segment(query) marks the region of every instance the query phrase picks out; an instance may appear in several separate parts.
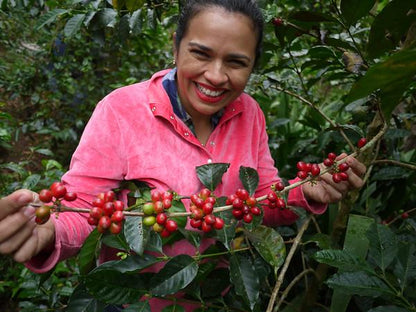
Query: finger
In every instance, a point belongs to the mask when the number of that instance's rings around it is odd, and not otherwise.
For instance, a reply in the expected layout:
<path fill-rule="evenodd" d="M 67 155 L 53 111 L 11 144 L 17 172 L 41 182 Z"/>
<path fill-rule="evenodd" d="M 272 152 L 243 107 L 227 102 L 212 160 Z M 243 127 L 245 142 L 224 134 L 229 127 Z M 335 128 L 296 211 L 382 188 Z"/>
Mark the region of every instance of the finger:
<path fill-rule="evenodd" d="M 27 190 L 19 190 L 1 199 L 0 200 L 0 220 L 17 211 L 28 204 L 37 199 L 34 192 Z"/>
<path fill-rule="evenodd" d="M 332 188 L 334 189 L 342 195 L 346 195 L 344 194 L 349 190 L 349 186 L 347 182 L 346 181 L 340 182 L 338 183 L 334 182 L 332 175 L 328 173 L 325 174 L 321 176 L 321 179 L 328 185 L 327 187 L 328 191 L 330 186 Z"/>
<path fill-rule="evenodd" d="M 17 250 L 13 256 L 14 260 L 18 262 L 25 262 L 29 260 L 36 255 L 38 240 L 37 231 L 38 233 L 38 228 L 35 228 L 32 232 L 28 239 L 24 242 L 22 246 Z"/>
<path fill-rule="evenodd" d="M 20 249 L 20 248 L 30 237 L 35 227 L 34 223 L 23 228 L 10 238 L 0 244 L 0 253 L 5 254 L 11 254 L 15 252 Z"/>
<path fill-rule="evenodd" d="M 353 157 L 348 157 L 346 162 L 355 174 L 361 177 L 362 176 L 364 175 L 367 169 L 366 166 L 355 158 Z"/>
<path fill-rule="evenodd" d="M 36 208 L 29 206 L 22 208 L 15 213 L 10 214 L 0 221 L 0 243 L 4 242 L 27 226 L 31 226 L 33 228 L 35 224 L 34 221 L 35 212 Z"/>

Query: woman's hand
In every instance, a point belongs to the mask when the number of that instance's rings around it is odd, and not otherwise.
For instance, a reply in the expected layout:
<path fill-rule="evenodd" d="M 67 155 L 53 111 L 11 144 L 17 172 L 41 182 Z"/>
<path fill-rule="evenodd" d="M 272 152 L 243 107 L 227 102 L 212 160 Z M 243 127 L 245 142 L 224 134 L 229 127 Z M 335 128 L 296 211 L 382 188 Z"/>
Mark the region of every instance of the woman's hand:
<path fill-rule="evenodd" d="M 7 254 L 12 255 L 15 261 L 20 262 L 24 262 L 29 260 L 43 250 L 53 248 L 55 234 L 54 223 L 50 220 L 42 225 L 37 225 L 34 220 L 35 216 L 35 208 L 28 204 L 38 202 L 38 198 L 37 194 L 28 190 L 19 190 L 1 199 L 0 200 L 0 254 Z"/>
<path fill-rule="evenodd" d="M 306 199 L 310 201 L 326 204 L 337 202 L 343 198 L 351 189 L 361 188 L 363 186 L 364 182 L 362 178 L 366 171 L 366 166 L 353 157 L 347 155 L 344 153 L 339 155 L 336 160 L 340 160 L 347 157 L 346 163 L 350 166 L 347 171 L 349 180 L 336 183 L 332 180 L 332 175 L 328 173 L 323 174 L 317 179 L 317 183 L 313 185 L 310 183 L 306 183 L 301 186 Z M 325 168 L 321 163 L 321 170 Z"/>

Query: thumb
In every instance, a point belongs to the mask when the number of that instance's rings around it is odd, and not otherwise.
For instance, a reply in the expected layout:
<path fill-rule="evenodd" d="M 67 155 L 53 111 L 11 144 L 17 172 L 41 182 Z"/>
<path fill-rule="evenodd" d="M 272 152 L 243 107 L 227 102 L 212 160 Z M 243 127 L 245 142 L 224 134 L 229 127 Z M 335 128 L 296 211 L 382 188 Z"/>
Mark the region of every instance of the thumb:
<path fill-rule="evenodd" d="M 19 211 L 23 207 L 36 200 L 36 193 L 29 190 L 22 189 L 14 192 L 7 196 L 0 199 L 0 220 L 13 213 Z"/>

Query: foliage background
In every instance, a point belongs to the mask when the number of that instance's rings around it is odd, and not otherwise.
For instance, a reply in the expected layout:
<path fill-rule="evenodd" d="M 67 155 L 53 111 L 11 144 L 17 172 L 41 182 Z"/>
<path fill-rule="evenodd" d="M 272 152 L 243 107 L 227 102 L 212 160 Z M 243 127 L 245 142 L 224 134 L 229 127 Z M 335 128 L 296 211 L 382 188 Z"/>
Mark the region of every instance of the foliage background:
<path fill-rule="evenodd" d="M 305 235 L 296 259 L 288 274 L 293 277 L 298 273 L 296 267 L 319 268 L 312 256 L 314 252 L 332 244 L 342 246 L 346 228 L 338 234 L 340 211 L 345 211 L 344 218 L 351 214 L 372 218 L 378 222 L 388 220 L 393 231 L 403 241 L 414 242 L 416 225 L 414 210 L 416 203 L 415 163 L 416 127 L 415 82 L 416 66 L 415 62 L 416 1 L 315 1 L 265 0 L 260 2 L 265 14 L 266 28 L 263 57 L 246 90 L 257 99 L 266 114 L 271 149 L 281 176 L 286 180 L 296 175 L 296 161 L 320 162 L 329 151 L 352 153 L 352 149 L 345 136 L 353 143 L 363 136 L 371 138 L 381 129 L 384 115 L 388 129 L 368 155 L 362 155 L 369 169 L 366 185 L 361 191 L 339 205 L 332 205 L 326 214 L 316 219 L 318 230 Z M 180 5 L 177 1 L 12 1 L 1 0 L 0 5 L 0 196 L 22 187 L 39 190 L 59 178 L 69 165 L 70 156 L 95 105 L 104 95 L 117 87 L 146 79 L 155 71 L 172 65 L 171 38 Z M 0 257 L 0 311 L 60 310 L 64 308 L 77 282 L 78 268 L 74 259 L 64 262 L 49 276 L 34 275 L 7 257 Z M 365 311 L 382 304 L 382 300 L 356 298 L 349 306 L 350 311 Z M 322 290 L 316 300 L 323 306 L 329 306 L 331 290 L 320 284 Z M 298 229 L 297 225 L 278 229 L 284 238 L 291 239 Z M 415 290 L 414 271 L 407 295 Z M 404 212 L 410 212 L 410 218 L 400 218 Z M 271 22 L 277 17 L 283 20 L 276 25 Z M 307 286 L 297 286 L 302 291 L 307 292 Z M 414 305 L 414 295 L 408 298 Z"/>

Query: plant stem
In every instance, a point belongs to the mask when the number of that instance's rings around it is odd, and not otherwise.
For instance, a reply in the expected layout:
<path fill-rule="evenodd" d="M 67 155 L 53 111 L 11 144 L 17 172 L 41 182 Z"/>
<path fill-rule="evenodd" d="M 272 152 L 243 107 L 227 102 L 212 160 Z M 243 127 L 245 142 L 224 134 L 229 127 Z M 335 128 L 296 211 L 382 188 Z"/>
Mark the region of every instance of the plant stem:
<path fill-rule="evenodd" d="M 308 227 L 311 220 L 311 216 L 309 216 L 303 224 L 294 240 L 293 244 L 285 260 L 285 262 L 281 270 L 270 298 L 266 312 L 271 312 L 273 311 L 273 307 L 276 300 L 277 295 L 282 284 L 290 263 L 294 255 L 297 248 L 301 241 L 302 237 L 304 233 Z"/>

